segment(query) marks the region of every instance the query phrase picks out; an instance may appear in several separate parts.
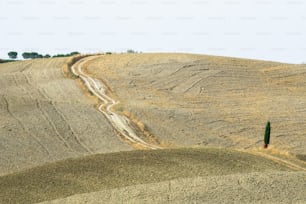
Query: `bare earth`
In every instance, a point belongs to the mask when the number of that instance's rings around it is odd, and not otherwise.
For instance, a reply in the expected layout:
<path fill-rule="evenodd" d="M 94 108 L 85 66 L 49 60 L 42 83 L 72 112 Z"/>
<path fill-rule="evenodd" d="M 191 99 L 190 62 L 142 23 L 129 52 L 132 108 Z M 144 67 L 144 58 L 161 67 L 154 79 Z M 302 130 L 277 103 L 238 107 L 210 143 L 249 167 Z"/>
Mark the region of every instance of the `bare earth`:
<path fill-rule="evenodd" d="M 71 65 L 72 58 L 41 59 L 0 64 L 0 203 L 178 203 L 306 203 L 306 122 L 305 118 L 306 106 L 306 65 L 294 65 L 271 62 L 199 55 L 181 54 L 114 54 L 86 57 L 80 60 L 69 70 L 67 64 Z M 261 149 L 265 124 L 268 119 L 272 122 L 271 144 L 267 150 Z M 134 149 L 147 149 L 141 151 Z"/>
<path fill-rule="evenodd" d="M 145 201 L 152 203 L 156 201 L 162 203 L 170 195 L 169 201 L 174 202 L 194 201 L 203 202 L 211 199 L 219 203 L 226 201 L 262 201 L 282 201 L 288 203 L 299 201 L 306 201 L 305 193 L 306 173 L 301 171 L 296 171 L 283 164 L 279 164 L 271 160 L 246 153 L 225 149 L 206 148 L 190 149 L 154 150 L 133 151 L 95 155 L 76 159 L 71 159 L 34 168 L 0 177 L 0 203 L 32 203 L 63 198 L 56 203 L 86 203 L 85 201 L 92 203 L 108 203 L 119 202 L 129 203 Z M 240 197 L 235 194 L 242 190 Z M 64 198 L 72 195 L 76 195 L 69 198 Z M 260 192 L 264 194 L 259 196 Z"/>
<path fill-rule="evenodd" d="M 75 195 L 64 199 L 60 199 L 48 202 L 42 202 L 45 204 L 51 204 L 72 203 L 76 204 L 89 203 L 93 203 L 97 204 L 102 203 L 161 203 L 238 203 L 242 204 L 249 203 L 272 203 L 276 204 L 285 203 L 305 203 L 306 199 L 305 192 L 305 173 L 292 173 L 273 172 L 263 174 L 259 173 L 241 174 L 220 176 L 185 178 L 162 182 L 142 185 L 129 186 L 127 187 Z"/>
<path fill-rule="evenodd" d="M 116 135 L 111 126 L 100 112 L 94 108 L 95 101 L 84 95 L 82 91 L 74 80 L 66 78 L 63 72 L 63 65 L 67 59 L 44 59 L 13 63 L 0 64 L 0 171 L 0 175 L 43 164 L 47 162 L 55 161 L 73 157 L 79 157 L 91 154 L 113 152 L 132 149 L 131 147 L 120 140 Z"/>
<path fill-rule="evenodd" d="M 252 149 L 262 145 L 262 139 L 266 122 L 270 119 L 272 127 L 271 143 L 276 148 L 282 151 L 306 155 L 306 120 L 305 116 L 306 106 L 306 65 L 294 65 L 271 62 L 199 55 L 175 54 L 122 54 L 118 55 L 105 55 L 90 62 L 88 66 L 88 73 L 105 81 L 122 102 L 122 106 L 117 109 L 126 109 L 132 113 L 150 128 L 151 132 L 164 142 L 179 146 L 213 146 Z"/>

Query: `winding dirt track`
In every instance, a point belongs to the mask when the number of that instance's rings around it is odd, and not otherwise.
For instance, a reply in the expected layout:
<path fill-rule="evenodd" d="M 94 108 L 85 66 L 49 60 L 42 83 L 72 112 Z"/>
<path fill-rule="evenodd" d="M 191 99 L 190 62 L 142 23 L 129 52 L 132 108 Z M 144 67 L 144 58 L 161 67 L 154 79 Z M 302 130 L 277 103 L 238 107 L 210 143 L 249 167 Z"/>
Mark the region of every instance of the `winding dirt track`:
<path fill-rule="evenodd" d="M 97 79 L 91 77 L 83 72 L 82 69 L 83 65 L 89 61 L 100 56 L 92 56 L 81 59 L 80 63 L 76 63 L 71 67 L 72 73 L 81 78 L 88 89 L 88 90 L 104 103 L 98 106 L 98 110 L 103 114 L 112 125 L 115 130 L 127 140 L 133 144 L 139 145 L 146 148 L 151 149 L 161 149 L 161 147 L 148 143 L 141 139 L 135 132 L 131 126 L 130 128 L 131 121 L 127 117 L 118 114 L 112 111 L 112 107 L 118 104 L 119 102 L 107 95 L 105 90 L 105 86 L 102 82 Z"/>

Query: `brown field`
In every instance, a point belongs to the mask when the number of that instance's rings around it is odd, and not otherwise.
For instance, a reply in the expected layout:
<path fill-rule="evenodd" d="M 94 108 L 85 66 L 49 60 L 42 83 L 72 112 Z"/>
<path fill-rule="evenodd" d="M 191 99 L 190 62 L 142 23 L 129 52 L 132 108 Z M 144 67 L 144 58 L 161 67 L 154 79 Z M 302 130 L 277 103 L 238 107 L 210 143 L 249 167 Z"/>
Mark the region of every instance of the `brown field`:
<path fill-rule="evenodd" d="M 42 59 L 22 62 L 9 63 L 0 65 L 0 165 L 0 175 L 43 164 L 47 162 L 55 161 L 73 157 L 79 157 L 91 154 L 113 152 L 133 149 L 119 140 L 106 120 L 94 107 L 95 101 L 85 95 L 74 80 L 66 78 L 63 71 L 63 66 L 68 59 Z"/>
<path fill-rule="evenodd" d="M 292 192 L 300 196 L 290 199 L 306 199 L 305 195 L 300 193 L 306 189 L 305 185 L 302 189 L 294 189 L 302 186 L 306 181 L 305 173 L 295 174 L 290 168 L 267 159 L 249 154 L 231 150 L 210 148 L 206 149 L 200 149 L 187 149 L 135 151 L 116 153 L 103 154 L 76 159 L 72 159 L 45 165 L 6 176 L 0 177 L 0 202 L 7 203 L 31 203 L 65 197 L 76 194 L 112 189 L 143 184 L 157 183 L 170 180 L 199 177 L 203 180 L 207 180 L 219 178 L 220 183 L 226 175 L 237 175 L 232 179 L 236 182 L 232 185 L 236 186 L 238 182 L 250 182 L 255 186 L 267 172 L 271 177 L 266 178 L 268 182 L 272 182 L 271 179 L 279 176 L 279 174 L 288 176 L 287 180 L 291 179 L 296 180 L 296 176 L 302 180 L 298 181 L 295 188 L 289 187 L 286 192 Z M 277 186 L 279 187 L 272 189 L 274 196 L 267 194 L 268 199 L 276 198 L 284 186 Z M 259 177 L 251 181 L 247 181 L 250 175 L 251 179 L 255 171 Z M 239 179 L 239 175 L 246 176 Z M 276 186 L 279 181 L 274 181 Z M 283 185 L 287 183 L 279 182 Z"/>
<path fill-rule="evenodd" d="M 306 104 L 306 65 L 296 65 L 254 60 L 187 54 L 112 54 L 82 59 L 78 63 L 84 62 L 82 66 L 84 72 L 89 75 L 94 86 L 95 79 L 99 79 L 102 85 L 96 89 L 103 94 L 105 90 L 105 99 L 119 101 L 107 111 L 107 107 L 98 110 L 104 102 L 93 93 L 82 80 L 71 72 L 72 58 L 39 59 L 0 64 L 0 203 L 148 203 L 306 203 L 306 161 L 306 122 L 305 118 Z M 110 118 L 116 114 L 132 129 L 147 146 L 130 142 L 122 135 L 125 130 L 116 129 Z M 268 149 L 262 149 L 264 129 L 268 119 L 272 122 L 271 143 Z M 158 150 L 136 150 L 151 148 L 150 144 L 162 148 Z"/>
<path fill-rule="evenodd" d="M 149 128 L 153 134 L 166 143 L 176 146 L 211 146 L 250 149 L 257 148 L 262 145 L 263 134 L 267 120 L 271 121 L 272 129 L 271 144 L 281 151 L 299 154 L 306 154 L 306 122 L 305 118 L 306 104 L 306 65 L 294 65 L 271 62 L 199 55 L 177 54 L 122 54 L 118 55 L 104 55 L 88 63 L 87 71 L 94 76 L 106 81 L 121 102 L 117 110 L 126 110 L 132 113 Z"/>

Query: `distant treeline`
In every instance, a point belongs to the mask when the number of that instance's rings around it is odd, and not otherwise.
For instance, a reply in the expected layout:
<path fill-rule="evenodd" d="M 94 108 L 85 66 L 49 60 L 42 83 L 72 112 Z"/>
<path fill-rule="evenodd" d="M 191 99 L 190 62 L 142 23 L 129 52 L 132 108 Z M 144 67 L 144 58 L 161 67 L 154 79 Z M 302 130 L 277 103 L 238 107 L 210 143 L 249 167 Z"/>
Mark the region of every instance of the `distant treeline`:
<path fill-rule="evenodd" d="M 8 60 L 0 59 L 0 65 L 2 63 L 13 62 L 16 60 Z"/>
<path fill-rule="evenodd" d="M 79 52 L 75 51 L 67 54 L 57 54 L 52 56 L 48 54 L 45 54 L 45 55 L 35 52 L 24 52 L 21 54 L 24 60 L 25 59 L 31 59 L 48 58 L 66 57 L 68 57 L 80 54 Z M 10 51 L 9 53 L 8 51 L 8 55 L 10 59 L 0 59 L 0 63 L 3 63 L 16 61 L 16 60 L 18 56 L 18 52 L 14 51 Z M 125 52 L 130 53 L 132 53 L 137 54 L 135 53 L 140 53 L 142 52 L 137 52 L 131 49 L 130 49 Z M 107 52 L 104 54 L 112 54 L 112 52 Z"/>
<path fill-rule="evenodd" d="M 80 53 L 76 51 L 66 54 L 57 54 L 52 56 L 48 54 L 45 54 L 45 55 L 35 52 L 26 52 L 22 53 L 22 57 L 25 59 L 34 59 L 45 58 L 49 58 L 54 57 L 52 58 L 59 57 L 67 57 L 75 55 L 80 54 Z M 11 60 L 1 60 L 2 62 L 5 61 L 11 61 L 17 59 L 18 53 L 14 51 L 10 51 L 12 52 L 8 52 L 8 55 Z"/>

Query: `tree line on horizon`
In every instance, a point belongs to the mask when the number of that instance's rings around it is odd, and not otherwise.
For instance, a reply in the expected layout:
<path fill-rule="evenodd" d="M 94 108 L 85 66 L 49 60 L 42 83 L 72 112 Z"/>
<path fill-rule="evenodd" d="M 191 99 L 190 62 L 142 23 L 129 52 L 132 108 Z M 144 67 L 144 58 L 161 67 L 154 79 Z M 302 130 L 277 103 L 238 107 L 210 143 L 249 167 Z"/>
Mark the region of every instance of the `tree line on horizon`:
<path fill-rule="evenodd" d="M 57 54 L 52 56 L 48 54 L 43 55 L 39 53 L 35 52 L 23 52 L 22 55 L 23 59 L 31 59 L 48 58 L 63 57 L 67 57 L 75 55 L 80 54 L 79 52 L 75 51 L 67 54 Z M 18 56 L 18 52 L 14 51 L 10 51 L 9 53 L 8 51 L 8 55 L 11 60 L 13 60 L 17 59 Z"/>
<path fill-rule="evenodd" d="M 31 59 L 48 58 L 65 57 L 69 57 L 74 55 L 81 54 L 77 51 L 72 52 L 67 54 L 57 54 L 52 56 L 48 54 L 45 54 L 45 55 L 35 52 L 24 52 L 20 55 L 24 58 L 22 59 Z M 9 57 L 9 59 L 0 59 L 0 63 L 13 62 L 18 58 L 18 52 L 14 51 L 11 51 L 7 53 Z M 143 52 L 138 52 L 131 49 L 129 49 L 125 52 L 128 53 L 134 54 L 141 53 Z M 107 52 L 104 54 L 114 54 L 111 52 Z"/>

